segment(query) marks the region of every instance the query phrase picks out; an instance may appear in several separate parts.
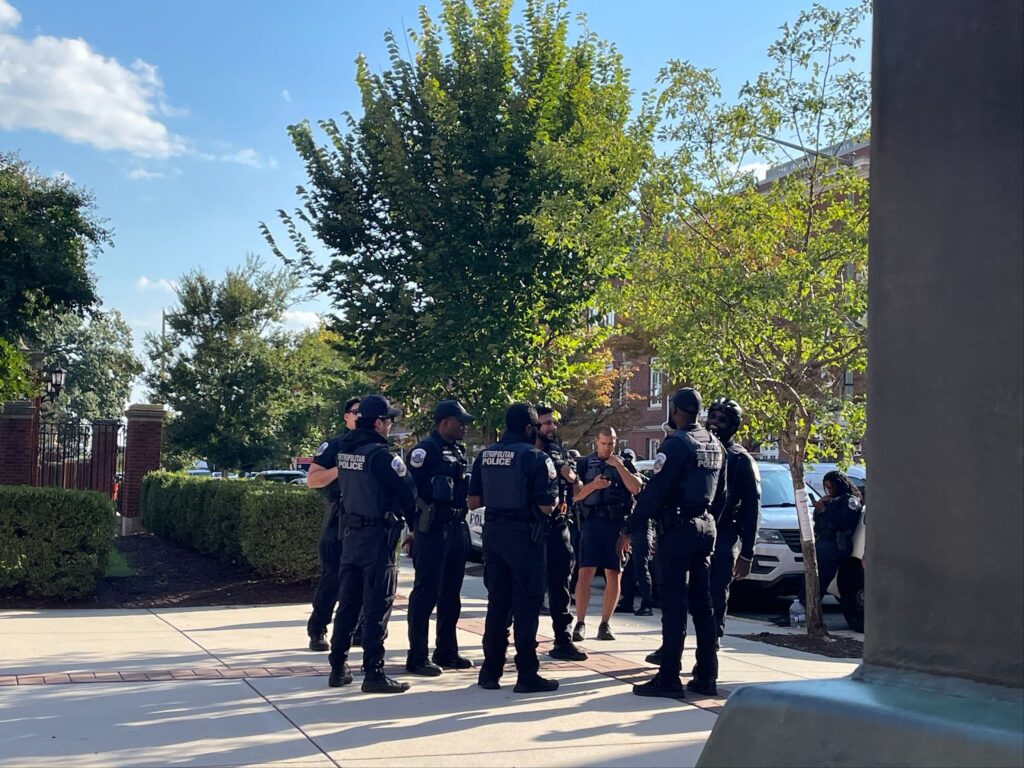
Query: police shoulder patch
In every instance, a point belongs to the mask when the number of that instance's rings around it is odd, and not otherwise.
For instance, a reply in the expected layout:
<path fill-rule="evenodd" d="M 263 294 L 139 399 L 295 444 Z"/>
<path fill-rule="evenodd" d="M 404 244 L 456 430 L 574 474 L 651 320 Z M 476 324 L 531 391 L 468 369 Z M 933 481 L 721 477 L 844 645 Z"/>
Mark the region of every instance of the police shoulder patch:
<path fill-rule="evenodd" d="M 411 452 L 409 459 L 409 463 L 411 467 L 416 468 L 422 467 L 425 461 L 427 453 L 426 453 L 425 449 L 417 448 Z"/>
<path fill-rule="evenodd" d="M 546 457 L 545 461 L 549 480 L 554 480 L 557 476 L 557 472 L 554 463 L 550 457 Z"/>
<path fill-rule="evenodd" d="M 314 457 L 318 457 L 323 454 L 325 450 L 329 447 L 329 442 L 325 442 L 327 441 L 321 443 L 315 452 Z"/>
<path fill-rule="evenodd" d="M 405 477 L 407 473 L 407 468 L 404 462 L 400 456 L 394 456 L 391 465 L 392 468 L 399 477 Z"/>
<path fill-rule="evenodd" d="M 860 501 L 856 497 L 851 495 L 848 501 L 848 506 L 850 510 L 856 510 L 860 508 Z"/>
<path fill-rule="evenodd" d="M 667 456 L 663 453 L 660 452 L 656 454 L 654 461 L 653 470 L 654 475 L 658 473 L 663 469 L 664 465 L 667 460 Z"/>

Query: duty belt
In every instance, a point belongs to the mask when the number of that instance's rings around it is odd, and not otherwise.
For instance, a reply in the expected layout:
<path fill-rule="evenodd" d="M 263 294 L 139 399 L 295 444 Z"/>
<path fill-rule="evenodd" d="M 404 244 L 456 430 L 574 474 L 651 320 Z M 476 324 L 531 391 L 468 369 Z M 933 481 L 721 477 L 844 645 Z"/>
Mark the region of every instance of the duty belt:
<path fill-rule="evenodd" d="M 505 521 L 511 521 L 528 522 L 533 519 L 531 510 L 519 510 L 497 509 L 485 508 L 485 525 L 488 520 L 494 519 Z"/>
<path fill-rule="evenodd" d="M 620 507 L 603 505 L 597 506 L 589 506 L 583 505 L 581 513 L 582 520 L 593 519 L 597 519 L 613 521 L 617 521 L 625 519 L 628 515 L 627 511 Z"/>
<path fill-rule="evenodd" d="M 376 527 L 387 528 L 400 525 L 402 523 L 396 518 L 389 517 L 379 518 L 373 518 L 351 513 L 346 514 L 345 528 L 349 530 L 360 530 L 367 527 Z"/>

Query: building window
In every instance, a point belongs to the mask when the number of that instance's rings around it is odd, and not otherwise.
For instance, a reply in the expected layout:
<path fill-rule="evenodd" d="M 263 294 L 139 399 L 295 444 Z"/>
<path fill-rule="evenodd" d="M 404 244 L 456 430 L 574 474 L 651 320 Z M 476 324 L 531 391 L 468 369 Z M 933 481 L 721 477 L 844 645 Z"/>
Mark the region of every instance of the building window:
<path fill-rule="evenodd" d="M 843 395 L 844 399 L 852 399 L 854 392 L 854 374 L 851 370 L 844 371 L 843 388 Z"/>
<path fill-rule="evenodd" d="M 654 459 L 660 447 L 660 440 L 653 438 L 647 438 L 647 455 L 648 459 Z"/>
<path fill-rule="evenodd" d="M 662 389 L 663 375 L 661 371 L 656 369 L 658 361 L 657 356 L 650 359 L 649 386 L 649 408 L 659 408 L 662 403 Z"/>

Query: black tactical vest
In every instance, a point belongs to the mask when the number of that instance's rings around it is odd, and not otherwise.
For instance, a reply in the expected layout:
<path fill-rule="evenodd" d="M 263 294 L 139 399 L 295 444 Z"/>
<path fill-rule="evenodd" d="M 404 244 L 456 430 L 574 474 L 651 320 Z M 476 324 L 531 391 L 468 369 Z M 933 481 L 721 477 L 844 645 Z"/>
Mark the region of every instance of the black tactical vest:
<path fill-rule="evenodd" d="M 694 458 L 686 463 L 686 475 L 679 479 L 676 497 L 680 506 L 687 509 L 707 507 L 714 498 L 719 475 L 722 470 L 723 460 L 723 452 L 721 444 L 716 437 L 701 427 L 691 430 L 678 430 L 670 435 L 665 440 L 677 439 L 683 442 L 685 451 Z"/>
<path fill-rule="evenodd" d="M 465 473 L 468 466 L 462 446 L 456 443 L 447 443 L 434 433 L 425 440 L 433 443 L 439 450 L 441 458 L 430 481 L 432 500 L 435 504 L 460 510 L 466 506 L 467 488 L 465 478 Z"/>
<path fill-rule="evenodd" d="M 346 514 L 353 514 L 372 519 L 383 519 L 388 511 L 393 505 L 392 493 L 383 487 L 372 475 L 369 470 L 371 455 L 377 451 L 386 451 L 386 447 L 379 443 L 368 443 L 359 446 L 351 452 L 338 452 L 338 484 L 344 503 Z"/>
<path fill-rule="evenodd" d="M 586 459 L 585 469 L 582 479 L 584 483 L 590 482 L 609 469 L 613 470 L 607 473 L 609 479 L 614 472 L 612 483 L 608 488 L 593 492 L 586 497 L 581 504 L 586 507 L 624 507 L 630 504 L 631 495 L 622 483 L 617 471 L 609 467 L 596 453 L 591 453 Z"/>
<path fill-rule="evenodd" d="M 532 446 L 524 442 L 507 443 L 499 442 L 485 449 L 480 456 L 480 475 L 484 502 L 489 511 L 509 512 L 524 515 L 529 513 L 530 509 L 524 456 L 531 450 Z"/>

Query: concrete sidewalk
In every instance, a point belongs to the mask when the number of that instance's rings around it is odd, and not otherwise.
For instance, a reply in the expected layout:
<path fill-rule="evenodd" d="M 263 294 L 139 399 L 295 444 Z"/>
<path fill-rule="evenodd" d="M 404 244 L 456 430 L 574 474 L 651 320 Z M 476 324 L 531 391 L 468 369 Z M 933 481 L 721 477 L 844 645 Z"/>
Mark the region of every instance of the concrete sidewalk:
<path fill-rule="evenodd" d="M 542 673 L 558 678 L 562 685 L 555 694 L 514 695 L 515 670 L 508 671 L 499 692 L 476 688 L 476 671 L 449 672 L 438 678 L 418 678 L 405 674 L 405 596 L 411 587 L 412 570 L 405 560 L 390 633 L 388 660 L 393 674 L 414 684 L 409 692 L 393 697 L 362 694 L 357 684 L 335 690 L 326 687 L 326 656 L 304 650 L 308 605 L 142 610 L 0 611 L 0 766 L 420 766 L 613 765 L 620 766 L 693 766 L 725 700 L 693 698 L 683 702 L 635 697 L 628 686 L 655 673 L 642 658 L 660 643 L 660 618 L 614 617 L 615 642 L 583 642 L 591 658 L 580 664 L 542 659 Z M 731 619 L 721 653 L 720 692 L 723 697 L 737 685 L 782 680 L 836 678 L 853 672 L 858 661 L 828 659 L 733 637 L 767 630 L 769 624 Z M 485 603 L 482 579 L 466 576 L 460 636 L 463 653 L 479 663 Z M 684 656 L 684 671 L 693 665 L 692 640 Z M 597 589 L 589 625 L 597 626 Z M 550 622 L 542 617 L 541 632 L 550 632 Z"/>

